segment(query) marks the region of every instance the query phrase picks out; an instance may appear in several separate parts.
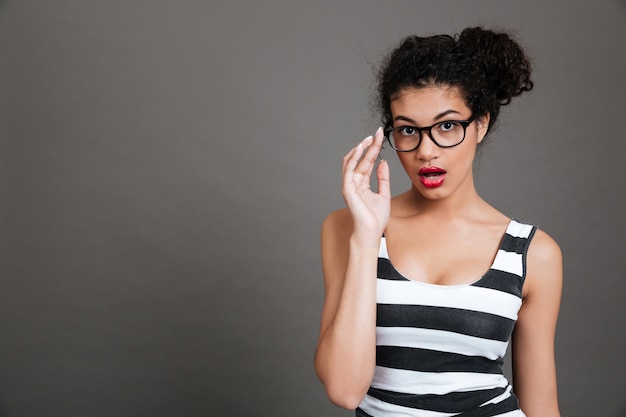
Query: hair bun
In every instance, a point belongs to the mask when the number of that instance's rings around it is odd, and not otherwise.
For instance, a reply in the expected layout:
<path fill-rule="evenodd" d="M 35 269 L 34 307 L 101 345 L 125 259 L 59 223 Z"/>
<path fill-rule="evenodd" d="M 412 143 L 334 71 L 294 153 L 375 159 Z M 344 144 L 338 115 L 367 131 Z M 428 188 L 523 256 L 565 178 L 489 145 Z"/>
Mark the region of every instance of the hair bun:
<path fill-rule="evenodd" d="M 530 78 L 531 74 L 531 64 L 521 48 L 507 33 L 499 33 L 477 27 L 464 29 L 458 37 L 457 45 L 473 63 L 474 75 L 484 93 L 492 95 L 500 104 L 505 105 L 510 103 L 512 98 L 532 89 L 533 83 Z"/>

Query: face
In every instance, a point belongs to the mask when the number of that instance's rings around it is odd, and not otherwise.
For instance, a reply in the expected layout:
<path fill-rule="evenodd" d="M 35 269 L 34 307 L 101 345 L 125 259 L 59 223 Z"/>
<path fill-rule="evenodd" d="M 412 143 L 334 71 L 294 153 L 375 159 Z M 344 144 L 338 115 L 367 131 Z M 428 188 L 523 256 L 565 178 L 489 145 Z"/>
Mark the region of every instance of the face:
<path fill-rule="evenodd" d="M 441 148 L 434 143 L 427 132 L 423 132 L 421 143 L 416 150 L 409 152 L 397 152 L 398 156 L 415 189 L 426 199 L 440 199 L 455 195 L 461 195 L 465 192 L 474 192 L 472 166 L 477 144 L 481 142 L 486 134 L 489 118 L 486 116 L 475 120 L 467 126 L 464 140 L 459 145 L 448 148 Z M 410 88 L 402 90 L 391 102 L 391 110 L 393 127 L 407 126 L 424 127 L 441 122 L 456 120 L 466 121 L 473 115 L 457 87 L 430 86 L 421 88 Z"/>

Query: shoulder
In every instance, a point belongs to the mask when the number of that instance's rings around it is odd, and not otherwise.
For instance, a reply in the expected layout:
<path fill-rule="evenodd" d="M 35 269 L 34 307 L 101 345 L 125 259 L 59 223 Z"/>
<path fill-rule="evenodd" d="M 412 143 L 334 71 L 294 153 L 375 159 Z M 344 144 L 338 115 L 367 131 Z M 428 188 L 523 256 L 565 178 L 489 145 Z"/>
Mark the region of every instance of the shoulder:
<path fill-rule="evenodd" d="M 323 223 L 321 232 L 322 236 L 322 245 L 326 241 L 339 239 L 341 240 L 348 239 L 353 229 L 352 218 L 348 209 L 343 209 L 337 210 L 329 214 L 325 219 Z"/>
<path fill-rule="evenodd" d="M 552 237 L 542 230 L 537 229 L 528 248 L 527 261 L 527 269 L 525 291 L 525 295 L 527 296 L 539 291 L 549 291 L 560 292 L 562 284 L 562 255 L 560 247 Z"/>
<path fill-rule="evenodd" d="M 548 266 L 555 263 L 561 263 L 562 256 L 560 247 L 553 238 L 541 229 L 537 229 L 529 246 L 527 258 L 529 263 L 536 266 Z"/>

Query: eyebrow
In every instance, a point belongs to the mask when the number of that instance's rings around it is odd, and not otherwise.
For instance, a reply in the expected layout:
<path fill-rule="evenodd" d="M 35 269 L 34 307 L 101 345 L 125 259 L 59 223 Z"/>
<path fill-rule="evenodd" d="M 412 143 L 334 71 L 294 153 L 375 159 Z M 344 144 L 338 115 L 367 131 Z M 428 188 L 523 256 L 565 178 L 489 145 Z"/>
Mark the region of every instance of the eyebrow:
<path fill-rule="evenodd" d="M 435 122 L 448 115 L 448 114 L 455 113 L 461 115 L 459 114 L 462 114 L 455 110 L 450 109 L 443 112 L 435 116 L 433 119 Z M 395 117 L 393 120 L 396 121 L 405 121 L 417 125 L 416 121 L 410 118 L 405 116 L 400 115 Z"/>

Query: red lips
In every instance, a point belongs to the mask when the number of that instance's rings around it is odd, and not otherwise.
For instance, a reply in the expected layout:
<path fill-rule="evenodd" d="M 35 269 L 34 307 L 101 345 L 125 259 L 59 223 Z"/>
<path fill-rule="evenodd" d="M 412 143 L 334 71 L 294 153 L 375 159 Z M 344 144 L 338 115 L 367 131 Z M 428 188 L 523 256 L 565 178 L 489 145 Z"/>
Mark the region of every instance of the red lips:
<path fill-rule="evenodd" d="M 420 180 L 425 187 L 430 188 L 435 188 L 441 186 L 445 180 L 445 176 L 446 172 L 444 169 L 434 166 L 430 166 L 428 167 L 424 167 L 419 170 L 418 173 Z"/>

